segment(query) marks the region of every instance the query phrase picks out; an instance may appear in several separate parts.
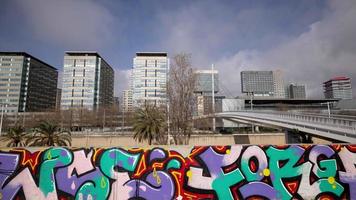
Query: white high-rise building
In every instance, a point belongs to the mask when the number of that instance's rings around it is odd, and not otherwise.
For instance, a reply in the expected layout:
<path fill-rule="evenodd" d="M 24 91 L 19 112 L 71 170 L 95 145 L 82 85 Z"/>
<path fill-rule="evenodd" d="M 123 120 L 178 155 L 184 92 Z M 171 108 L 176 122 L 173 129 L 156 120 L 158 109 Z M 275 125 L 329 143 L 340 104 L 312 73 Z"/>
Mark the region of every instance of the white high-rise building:
<path fill-rule="evenodd" d="M 123 90 L 123 102 L 122 104 L 124 113 L 125 112 L 132 112 L 133 110 L 133 105 L 132 94 L 132 90 L 128 89 L 130 90 Z"/>
<path fill-rule="evenodd" d="M 285 98 L 285 88 L 283 78 L 283 74 L 281 70 L 277 70 L 273 71 L 242 71 L 241 74 L 241 86 L 242 92 L 251 95 L 258 97 L 266 97 L 281 98 Z"/>
<path fill-rule="evenodd" d="M 276 98 L 286 98 L 285 90 L 285 86 L 284 83 L 283 74 L 282 70 L 276 70 L 274 71 L 273 72 L 273 77 L 274 91 L 274 95 L 272 95 Z"/>
<path fill-rule="evenodd" d="M 335 77 L 323 83 L 324 91 L 325 98 L 330 99 L 334 98 L 335 99 L 352 99 L 352 88 L 351 79 L 347 77 Z"/>
<path fill-rule="evenodd" d="M 136 107 L 142 106 L 146 103 L 151 103 L 157 106 L 161 105 L 165 105 L 167 102 L 167 86 L 166 88 L 167 80 L 167 76 L 169 69 L 169 60 L 166 53 L 158 52 L 138 52 L 133 60 L 132 83 L 132 94 L 133 106 Z"/>
<path fill-rule="evenodd" d="M 61 103 L 61 109 L 78 108 L 96 109 L 100 107 L 112 106 L 114 99 L 113 95 L 114 87 L 114 71 L 110 65 L 96 52 L 66 52 L 64 59 L 64 66 L 63 81 Z"/>

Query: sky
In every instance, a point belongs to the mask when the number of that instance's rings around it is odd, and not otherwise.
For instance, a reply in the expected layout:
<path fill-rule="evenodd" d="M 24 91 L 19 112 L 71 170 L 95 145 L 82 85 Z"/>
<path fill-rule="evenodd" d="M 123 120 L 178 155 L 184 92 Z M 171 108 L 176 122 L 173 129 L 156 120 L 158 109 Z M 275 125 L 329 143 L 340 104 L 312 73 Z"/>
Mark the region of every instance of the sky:
<path fill-rule="evenodd" d="M 25 51 L 56 67 L 62 73 L 64 51 L 97 51 L 115 70 L 115 95 L 120 96 L 122 90 L 128 88 L 128 75 L 136 52 L 151 51 L 168 52 L 170 58 L 179 53 L 191 53 L 192 65 L 196 68 L 210 68 L 212 63 L 219 72 L 222 94 L 231 97 L 241 95 L 240 74 L 241 70 L 271 70 L 282 69 L 285 83 L 306 84 L 308 98 L 323 98 L 322 83 L 332 77 L 341 76 L 351 77 L 353 81 L 353 93 L 356 97 L 356 2 L 352 0 L 249 0 L 242 1 L 234 0 L 169 0 L 122 0 L 2 0 L 0 10 L 0 51 Z"/>

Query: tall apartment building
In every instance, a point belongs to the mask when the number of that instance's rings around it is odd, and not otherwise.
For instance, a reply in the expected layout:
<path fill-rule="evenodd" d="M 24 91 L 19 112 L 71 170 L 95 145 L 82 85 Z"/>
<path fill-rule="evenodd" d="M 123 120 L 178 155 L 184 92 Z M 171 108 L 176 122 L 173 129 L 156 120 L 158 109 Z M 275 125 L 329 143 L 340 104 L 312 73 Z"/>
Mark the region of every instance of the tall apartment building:
<path fill-rule="evenodd" d="M 274 71 L 242 71 L 241 74 L 241 89 L 242 93 L 246 93 L 249 95 L 264 97 L 285 98 L 285 91 L 282 71 L 281 70 L 278 70 Z"/>
<path fill-rule="evenodd" d="M 169 60 L 166 53 L 156 52 L 138 52 L 133 60 L 132 83 L 132 94 L 133 106 L 137 107 L 141 106 L 146 103 L 151 103 L 157 105 L 165 105 L 167 100 L 167 86 L 166 88 L 167 80 L 167 76 L 169 69 Z"/>
<path fill-rule="evenodd" d="M 88 52 L 84 51 L 82 52 L 66 52 L 64 58 L 64 66 L 61 105 L 61 109 L 80 108 L 85 108 L 91 110 L 103 107 L 112 106 L 114 99 L 113 100 L 114 86 L 114 69 L 96 52 Z"/>
<path fill-rule="evenodd" d="M 124 113 L 125 112 L 132 112 L 133 110 L 133 105 L 132 94 L 132 90 L 123 90 L 123 102 L 122 104 Z"/>
<path fill-rule="evenodd" d="M 213 82 L 214 80 L 214 94 L 218 93 L 219 91 L 219 75 L 217 70 L 196 70 L 194 71 L 195 79 L 196 79 L 194 92 L 196 101 L 195 104 L 194 114 L 199 116 L 202 115 L 207 114 L 212 112 L 212 100 Z M 220 101 L 221 103 L 221 98 L 215 97 L 215 111 L 217 112 L 219 105 L 218 107 Z"/>
<path fill-rule="evenodd" d="M 24 52 L 0 52 L 0 103 L 5 107 L 4 112 L 31 112 L 52 111 L 55 109 L 56 101 L 57 81 L 58 73 L 56 68 L 29 54 Z"/>
<path fill-rule="evenodd" d="M 202 95 L 207 94 L 211 95 L 212 93 L 212 86 L 213 76 L 214 78 L 214 93 L 218 93 L 219 91 L 219 75 L 217 70 L 196 70 L 194 72 L 196 80 L 196 86 L 194 92 Z"/>
<path fill-rule="evenodd" d="M 351 79 L 347 77 L 335 77 L 323 83 L 324 90 L 324 94 L 325 98 L 330 99 L 352 99 L 352 92 Z"/>
<path fill-rule="evenodd" d="M 285 92 L 283 74 L 282 70 L 276 70 L 274 71 L 273 72 L 273 76 L 274 92 L 273 96 L 276 98 L 285 98 L 286 96 Z"/>
<path fill-rule="evenodd" d="M 57 87 L 56 98 L 56 107 L 55 105 L 56 110 L 60 110 L 61 101 L 62 89 L 58 88 Z"/>
<path fill-rule="evenodd" d="M 306 97 L 306 92 L 305 85 L 289 84 L 287 87 L 287 93 L 288 93 L 287 95 L 289 99 L 305 99 Z"/>

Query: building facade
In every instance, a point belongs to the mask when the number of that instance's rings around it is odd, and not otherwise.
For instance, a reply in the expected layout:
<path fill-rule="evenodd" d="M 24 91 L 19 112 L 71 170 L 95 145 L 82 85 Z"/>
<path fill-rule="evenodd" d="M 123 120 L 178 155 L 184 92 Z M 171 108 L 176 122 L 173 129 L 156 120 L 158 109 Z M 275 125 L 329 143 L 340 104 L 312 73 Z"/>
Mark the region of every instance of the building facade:
<path fill-rule="evenodd" d="M 169 70 L 169 60 L 166 53 L 148 52 L 141 52 L 136 54 L 136 56 L 133 60 L 132 83 L 132 95 L 133 107 L 139 107 L 147 103 L 151 103 L 157 106 L 166 105 L 167 101 L 167 77 Z"/>
<path fill-rule="evenodd" d="M 114 69 L 96 52 L 66 52 L 64 58 L 63 80 L 61 104 L 61 109 L 80 108 L 84 108 L 89 110 L 93 110 L 102 107 L 112 106 L 114 102 L 113 96 L 114 90 Z"/>
<path fill-rule="evenodd" d="M 328 99 L 352 99 L 352 90 L 351 79 L 347 77 L 335 77 L 323 83 L 324 93 L 325 98 Z"/>
<path fill-rule="evenodd" d="M 4 107 L 4 112 L 31 112 L 54 111 L 56 104 L 56 98 L 58 73 L 56 68 L 31 55 L 24 52 L 0 52 L 0 102 Z"/>
<path fill-rule="evenodd" d="M 125 112 L 131 112 L 133 111 L 133 107 L 132 90 L 123 90 L 123 102 L 122 104 L 124 113 Z"/>
<path fill-rule="evenodd" d="M 285 97 L 285 91 L 283 78 L 283 74 L 281 70 L 277 70 L 275 71 L 242 71 L 241 74 L 241 89 L 242 93 L 247 93 L 245 94 L 260 97 L 286 98 Z"/>
<path fill-rule="evenodd" d="M 306 90 L 305 85 L 290 84 L 287 86 L 287 90 L 288 94 L 286 96 L 290 99 L 306 99 Z"/>
<path fill-rule="evenodd" d="M 219 91 L 219 75 L 217 70 L 195 70 L 194 73 L 196 81 L 196 86 L 194 92 L 195 93 L 202 95 L 208 94 L 209 96 L 210 94 L 211 96 L 213 88 L 212 90 L 213 84 L 212 86 L 213 78 L 214 76 L 214 93 L 218 93 Z"/>
<path fill-rule="evenodd" d="M 61 101 L 62 89 L 58 88 L 57 87 L 56 100 L 56 110 L 60 110 Z"/>
<path fill-rule="evenodd" d="M 286 98 L 284 81 L 283 74 L 282 70 L 277 70 L 273 71 L 273 80 L 274 90 L 273 97 L 278 98 Z"/>

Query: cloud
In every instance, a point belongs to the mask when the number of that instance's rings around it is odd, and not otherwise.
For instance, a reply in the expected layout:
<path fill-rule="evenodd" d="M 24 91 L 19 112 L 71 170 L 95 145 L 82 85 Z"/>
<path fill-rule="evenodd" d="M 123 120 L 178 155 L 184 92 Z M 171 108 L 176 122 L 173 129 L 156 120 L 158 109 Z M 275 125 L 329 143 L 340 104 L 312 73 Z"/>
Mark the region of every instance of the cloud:
<path fill-rule="evenodd" d="M 351 1 L 346 1 L 330 2 L 328 11 L 325 11 L 323 18 L 319 21 L 314 23 L 309 26 L 309 30 L 290 40 L 275 46 L 265 51 L 248 51 L 244 50 L 238 52 L 234 55 L 220 60 L 217 64 L 219 67 L 220 75 L 227 86 L 240 85 L 240 77 L 238 72 L 247 69 L 274 69 L 278 68 L 283 69 L 285 76 L 285 82 L 290 82 L 305 83 L 307 86 L 309 97 L 322 97 L 322 82 L 323 82 L 335 76 L 350 76 L 353 80 L 354 95 L 356 86 L 356 42 L 356 27 L 353 22 L 356 17 L 356 5 Z M 240 88 L 234 87 L 234 93 L 240 92 Z"/>
<path fill-rule="evenodd" d="M 169 49 L 171 55 L 176 53 L 185 52 L 192 53 L 193 65 L 197 67 L 209 67 L 211 63 L 215 63 L 215 67 L 219 70 L 221 83 L 226 90 L 224 95 L 233 96 L 240 95 L 240 71 L 245 70 L 266 70 L 283 69 L 286 83 L 291 82 L 295 83 L 306 84 L 308 96 L 313 98 L 322 97 L 322 83 L 335 76 L 350 76 L 353 80 L 354 95 L 356 86 L 356 42 L 356 27 L 353 22 L 356 17 L 356 4 L 351 0 L 331 1 L 331 0 L 319 5 L 309 1 L 297 3 L 290 2 L 278 4 L 249 6 L 225 4 L 217 4 L 212 1 L 195 2 L 174 11 L 160 13 L 158 18 L 162 21 L 161 33 L 161 46 Z"/>
<path fill-rule="evenodd" d="M 115 86 L 114 96 L 121 97 L 122 95 L 122 91 L 128 89 L 129 89 L 129 83 L 131 72 L 131 70 L 130 69 L 122 70 L 118 69 L 114 69 L 115 71 Z"/>
<path fill-rule="evenodd" d="M 96 1 L 90 0 L 59 0 L 35 0 L 27 1 L 17 0 L 16 4 L 19 17 L 23 14 L 23 18 L 27 24 L 27 32 L 38 40 L 64 47 L 79 48 L 97 48 L 109 43 L 115 38 L 111 28 L 115 19 L 110 12 Z"/>

